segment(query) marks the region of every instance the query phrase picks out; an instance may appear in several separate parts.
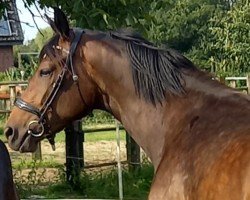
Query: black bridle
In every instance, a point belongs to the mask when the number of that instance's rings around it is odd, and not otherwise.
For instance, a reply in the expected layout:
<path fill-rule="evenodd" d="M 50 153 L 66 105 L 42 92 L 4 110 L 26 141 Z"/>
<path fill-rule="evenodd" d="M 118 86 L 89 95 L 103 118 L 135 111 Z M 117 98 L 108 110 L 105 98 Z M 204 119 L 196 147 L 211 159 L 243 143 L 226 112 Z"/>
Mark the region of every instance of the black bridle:
<path fill-rule="evenodd" d="M 75 29 L 74 32 L 75 35 L 73 40 L 70 46 L 70 49 L 67 56 L 65 64 L 53 85 L 53 87 L 47 97 L 41 108 L 38 108 L 25 101 L 20 98 L 17 98 L 14 104 L 14 105 L 18 107 L 18 108 L 31 113 L 37 116 L 38 116 L 39 119 L 30 121 L 28 125 L 28 134 L 32 135 L 34 137 L 40 137 L 44 135 L 45 129 L 45 127 L 48 131 L 50 127 L 46 122 L 46 114 L 51 105 L 55 98 L 60 88 L 65 77 L 67 70 L 72 76 L 73 81 L 78 81 L 78 77 L 75 73 L 73 63 L 73 57 L 74 55 L 82 35 L 84 31 L 80 29 Z M 33 124 L 37 124 L 41 126 L 41 131 L 38 133 L 32 131 L 31 126 Z M 49 136 L 47 134 L 46 137 L 50 140 Z"/>

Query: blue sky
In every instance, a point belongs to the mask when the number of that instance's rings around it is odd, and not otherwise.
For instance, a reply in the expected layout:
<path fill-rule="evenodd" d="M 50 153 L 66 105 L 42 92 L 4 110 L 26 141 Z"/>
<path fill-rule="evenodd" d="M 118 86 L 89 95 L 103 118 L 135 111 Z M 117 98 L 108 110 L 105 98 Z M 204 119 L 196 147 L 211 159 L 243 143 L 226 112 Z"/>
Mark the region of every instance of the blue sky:
<path fill-rule="evenodd" d="M 34 38 L 35 38 L 36 35 L 38 31 L 32 19 L 32 17 L 28 9 L 24 7 L 23 1 L 21 0 L 16 0 L 17 7 L 19 15 L 19 17 L 21 22 L 27 22 L 34 27 L 29 27 L 29 26 L 23 23 L 21 23 L 24 34 L 24 38 L 25 42 Z M 35 20 L 39 28 L 45 28 L 45 27 L 49 26 L 44 20 L 39 17 L 35 17 Z M 32 12 L 36 15 L 40 15 L 39 14 L 35 7 L 33 5 L 31 8 Z M 43 11 L 40 12 L 44 13 Z"/>

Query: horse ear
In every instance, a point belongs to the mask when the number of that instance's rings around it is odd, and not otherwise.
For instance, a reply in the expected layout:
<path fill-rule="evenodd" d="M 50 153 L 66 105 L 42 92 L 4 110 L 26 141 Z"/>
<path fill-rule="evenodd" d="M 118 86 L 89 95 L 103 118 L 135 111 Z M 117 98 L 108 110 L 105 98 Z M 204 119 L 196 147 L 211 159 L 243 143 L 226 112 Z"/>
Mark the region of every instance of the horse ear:
<path fill-rule="evenodd" d="M 49 17 L 47 16 L 49 15 L 45 14 L 45 17 L 47 21 L 53 30 L 54 32 L 59 34 L 59 33 L 58 29 L 57 29 L 55 24 L 53 20 Z"/>
<path fill-rule="evenodd" d="M 65 39 L 68 39 L 69 37 L 70 30 L 69 28 L 69 24 L 66 16 L 61 9 L 60 9 L 56 7 L 54 7 L 54 21 L 55 27 L 57 30 L 57 31 L 60 35 L 62 37 Z"/>

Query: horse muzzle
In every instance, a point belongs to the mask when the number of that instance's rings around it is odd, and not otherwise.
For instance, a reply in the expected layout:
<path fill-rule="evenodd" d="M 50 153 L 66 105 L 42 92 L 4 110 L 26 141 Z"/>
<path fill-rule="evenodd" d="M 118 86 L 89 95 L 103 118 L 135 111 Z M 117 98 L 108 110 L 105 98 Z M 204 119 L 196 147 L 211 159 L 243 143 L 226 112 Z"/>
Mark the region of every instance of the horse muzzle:
<path fill-rule="evenodd" d="M 10 148 L 16 151 L 25 152 L 34 152 L 37 148 L 38 139 L 30 135 L 27 130 L 25 131 L 20 131 L 17 129 L 13 127 L 8 126 L 7 128 L 6 126 L 4 133 L 8 140 L 8 145 L 9 143 Z"/>

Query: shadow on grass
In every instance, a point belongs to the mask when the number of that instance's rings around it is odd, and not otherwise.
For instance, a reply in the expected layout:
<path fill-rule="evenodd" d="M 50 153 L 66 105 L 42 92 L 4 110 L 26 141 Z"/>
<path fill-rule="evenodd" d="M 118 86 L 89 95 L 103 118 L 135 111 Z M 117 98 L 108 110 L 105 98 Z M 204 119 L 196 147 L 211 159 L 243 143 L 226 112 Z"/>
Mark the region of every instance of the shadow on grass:
<path fill-rule="evenodd" d="M 33 195 L 37 195 L 46 198 L 109 198 L 118 199 L 119 196 L 118 191 L 118 181 L 117 170 L 114 168 L 110 169 L 106 169 L 105 171 L 83 172 L 80 178 L 80 180 L 76 187 L 74 187 L 66 182 L 65 181 L 65 173 L 63 172 L 59 173 L 61 177 L 59 178 L 57 182 L 49 183 L 45 183 L 29 184 L 27 181 L 26 184 L 17 182 L 18 190 L 20 194 L 21 198 L 28 198 Z M 128 168 L 124 168 L 123 173 L 123 179 L 124 199 L 147 199 L 147 197 L 150 187 L 153 176 L 153 169 L 152 165 L 147 163 L 142 165 L 141 169 L 133 172 L 129 172 Z"/>

